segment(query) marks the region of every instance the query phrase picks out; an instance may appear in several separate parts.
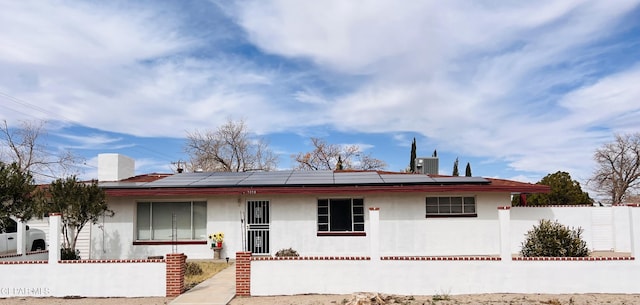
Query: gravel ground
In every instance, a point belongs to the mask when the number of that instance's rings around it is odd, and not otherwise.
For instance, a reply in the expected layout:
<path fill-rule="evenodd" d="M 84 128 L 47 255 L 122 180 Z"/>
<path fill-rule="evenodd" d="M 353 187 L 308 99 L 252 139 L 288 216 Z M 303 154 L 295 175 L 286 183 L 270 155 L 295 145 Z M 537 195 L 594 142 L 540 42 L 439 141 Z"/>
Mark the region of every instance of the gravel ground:
<path fill-rule="evenodd" d="M 407 296 L 379 295 L 386 303 L 364 303 L 368 304 L 440 305 L 561 305 L 597 305 L 601 304 L 614 305 L 627 305 L 640 304 L 640 294 L 564 294 L 560 295 L 546 294 L 480 294 L 476 295 Z M 98 305 L 115 305 L 119 304 L 138 305 L 165 305 L 170 303 L 174 298 L 83 298 L 75 299 L 53 298 L 10 298 L 0 299 L 0 305 L 43 305 L 47 304 Z M 235 297 L 229 305 L 329 305 L 354 304 L 355 299 L 361 295 L 307 295 L 264 297 Z"/>
<path fill-rule="evenodd" d="M 169 304 L 174 298 L 157 297 L 143 298 L 76 298 L 72 299 L 60 298 L 24 298 L 18 297 L 16 298 L 8 298 L 0 299 L 0 305 L 57 305 L 61 304 L 68 305 L 66 304 L 77 305 L 116 305 L 120 304 L 133 305 L 162 305 Z"/>

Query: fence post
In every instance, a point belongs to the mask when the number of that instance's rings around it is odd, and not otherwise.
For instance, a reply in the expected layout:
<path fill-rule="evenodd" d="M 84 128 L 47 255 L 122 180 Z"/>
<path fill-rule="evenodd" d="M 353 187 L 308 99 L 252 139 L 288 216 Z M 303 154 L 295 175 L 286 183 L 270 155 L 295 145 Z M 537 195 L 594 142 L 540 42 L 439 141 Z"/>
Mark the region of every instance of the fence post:
<path fill-rule="evenodd" d="M 370 227 L 369 229 L 370 249 L 370 253 L 371 261 L 380 261 L 380 235 L 379 212 L 380 208 L 376 207 L 369 207 L 369 223 Z"/>
<path fill-rule="evenodd" d="M 49 213 L 49 235 L 48 264 L 56 264 L 60 261 L 61 241 L 61 213 Z"/>
<path fill-rule="evenodd" d="M 22 255 L 27 254 L 25 253 L 26 243 L 26 237 L 27 233 L 26 226 L 25 222 L 19 219 L 14 219 L 16 220 L 17 228 L 16 236 L 17 248 L 17 254 Z"/>
<path fill-rule="evenodd" d="M 182 253 L 175 254 L 166 254 L 166 297 L 174 297 L 180 295 L 184 290 L 184 279 L 186 266 L 185 265 L 187 256 Z"/>
<path fill-rule="evenodd" d="M 638 261 L 640 254 L 640 204 L 629 204 L 629 214 L 631 246 L 631 255 Z"/>
<path fill-rule="evenodd" d="M 235 264 L 236 272 L 236 296 L 250 296 L 251 294 L 250 290 L 251 278 L 251 252 L 246 251 L 242 252 L 236 252 L 236 260 Z"/>
<path fill-rule="evenodd" d="M 511 261 L 512 259 L 511 249 L 510 234 L 510 206 L 499 206 L 498 209 L 499 222 L 500 234 L 500 257 L 502 261 Z"/>

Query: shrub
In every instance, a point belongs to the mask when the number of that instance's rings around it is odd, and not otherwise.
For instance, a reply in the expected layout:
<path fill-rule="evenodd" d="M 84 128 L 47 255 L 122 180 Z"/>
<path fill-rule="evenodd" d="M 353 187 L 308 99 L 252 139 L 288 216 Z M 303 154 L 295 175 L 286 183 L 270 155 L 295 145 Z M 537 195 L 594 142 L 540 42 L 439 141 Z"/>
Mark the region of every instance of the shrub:
<path fill-rule="evenodd" d="M 186 262 L 185 269 L 185 276 L 191 276 L 200 275 L 204 272 L 203 271 L 199 264 L 192 262 Z"/>
<path fill-rule="evenodd" d="M 287 249 L 282 249 L 278 251 L 275 255 L 277 257 L 299 257 L 299 255 L 297 251 L 296 251 L 291 248 Z"/>
<path fill-rule="evenodd" d="M 61 260 L 80 260 L 80 252 L 79 250 L 75 250 L 71 248 L 62 248 L 60 249 L 61 255 Z"/>
<path fill-rule="evenodd" d="M 556 221 L 552 221 L 543 219 L 531 230 L 527 232 L 525 241 L 522 244 L 521 255 L 525 257 L 585 257 L 590 254 L 585 241 L 581 237 L 583 230 L 579 227 L 576 229 L 565 226 Z"/>

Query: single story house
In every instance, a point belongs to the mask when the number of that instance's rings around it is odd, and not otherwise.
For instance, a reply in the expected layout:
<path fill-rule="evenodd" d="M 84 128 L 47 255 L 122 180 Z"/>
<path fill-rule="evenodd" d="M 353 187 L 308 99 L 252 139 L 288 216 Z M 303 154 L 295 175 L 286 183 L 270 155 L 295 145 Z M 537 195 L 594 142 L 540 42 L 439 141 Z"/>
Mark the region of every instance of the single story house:
<path fill-rule="evenodd" d="M 278 250 L 291 248 L 304 256 L 363 256 L 370 252 L 368 209 L 380 208 L 380 254 L 418 256 L 441 255 L 496 255 L 500 253 L 500 234 L 498 228 L 498 207 L 510 206 L 512 194 L 549 192 L 548 186 L 499 179 L 476 177 L 455 177 L 375 171 L 297 171 L 249 172 L 200 172 L 190 173 L 133 175 L 133 160 L 117 154 L 101 154 L 99 160 L 99 184 L 106 192 L 109 207 L 116 212 L 113 217 L 105 217 L 90 229 L 89 258 L 139 258 L 184 252 L 190 259 L 213 258 L 212 242 L 208 235 L 223 232 L 222 257 L 234 258 L 237 251 L 250 251 L 255 255 L 274 255 Z"/>

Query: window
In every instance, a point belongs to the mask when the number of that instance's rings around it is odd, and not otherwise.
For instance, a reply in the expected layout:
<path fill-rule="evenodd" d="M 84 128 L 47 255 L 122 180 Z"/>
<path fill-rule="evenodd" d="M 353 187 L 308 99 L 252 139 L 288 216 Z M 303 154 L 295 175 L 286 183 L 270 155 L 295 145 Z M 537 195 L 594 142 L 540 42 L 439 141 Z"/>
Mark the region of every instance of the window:
<path fill-rule="evenodd" d="M 457 197 L 426 197 L 426 217 L 477 217 L 476 208 L 475 197 L 464 197 L 461 196 Z"/>
<path fill-rule="evenodd" d="M 189 201 L 185 202 L 138 202 L 137 207 L 136 240 L 159 241 L 171 241 L 175 231 L 176 240 L 206 240 L 206 202 L 202 201 Z"/>
<path fill-rule="evenodd" d="M 12 219 L 8 217 L 3 217 L 5 218 L 0 218 L 0 233 L 16 233 L 17 231 L 17 223 Z"/>
<path fill-rule="evenodd" d="M 363 235 L 364 231 L 364 206 L 363 199 L 341 198 L 343 199 L 318 199 L 318 235 L 334 235 L 332 234 L 323 234 L 322 232 L 333 233 L 340 232 L 336 235 L 346 235 L 339 233 L 360 232 L 360 233 L 349 235 Z"/>

